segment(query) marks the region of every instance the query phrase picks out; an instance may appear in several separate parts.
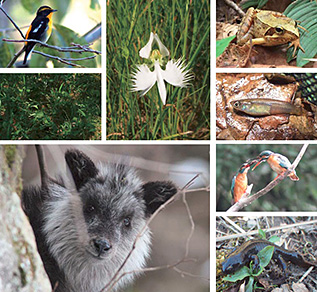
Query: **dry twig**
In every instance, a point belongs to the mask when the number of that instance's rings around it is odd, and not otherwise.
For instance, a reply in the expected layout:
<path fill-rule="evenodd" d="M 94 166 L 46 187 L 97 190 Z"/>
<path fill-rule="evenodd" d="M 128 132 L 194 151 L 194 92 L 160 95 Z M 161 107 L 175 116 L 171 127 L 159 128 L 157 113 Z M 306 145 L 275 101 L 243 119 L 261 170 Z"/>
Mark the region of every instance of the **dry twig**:
<path fill-rule="evenodd" d="M 224 0 L 225 3 L 232 8 L 233 8 L 242 18 L 245 14 L 238 5 L 231 0 Z"/>

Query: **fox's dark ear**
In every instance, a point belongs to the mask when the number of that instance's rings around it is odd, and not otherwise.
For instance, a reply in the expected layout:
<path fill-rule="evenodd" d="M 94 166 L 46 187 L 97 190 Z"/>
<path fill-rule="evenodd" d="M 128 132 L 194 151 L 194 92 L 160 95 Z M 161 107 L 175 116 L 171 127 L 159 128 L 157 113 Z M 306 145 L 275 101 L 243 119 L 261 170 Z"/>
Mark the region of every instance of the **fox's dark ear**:
<path fill-rule="evenodd" d="M 77 190 L 79 190 L 89 179 L 94 178 L 98 174 L 98 170 L 95 165 L 92 161 L 87 155 L 80 151 L 76 149 L 67 150 L 65 154 L 65 159 L 70 170 L 76 186 Z"/>
<path fill-rule="evenodd" d="M 177 193 L 177 189 L 176 187 L 172 182 L 168 181 L 158 181 L 156 182 L 149 182 L 143 185 L 144 194 L 144 198 L 146 206 L 146 215 L 149 216 L 155 212 L 158 208 L 168 200 L 175 194 Z"/>

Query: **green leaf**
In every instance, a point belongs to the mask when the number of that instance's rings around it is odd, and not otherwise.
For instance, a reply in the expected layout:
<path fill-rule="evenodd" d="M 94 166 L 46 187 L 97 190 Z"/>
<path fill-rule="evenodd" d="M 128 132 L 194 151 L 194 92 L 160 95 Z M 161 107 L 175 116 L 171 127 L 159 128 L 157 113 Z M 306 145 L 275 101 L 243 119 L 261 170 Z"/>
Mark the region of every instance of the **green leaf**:
<path fill-rule="evenodd" d="M 228 46 L 230 43 L 236 36 L 234 35 L 235 36 L 231 36 L 217 41 L 216 44 L 216 57 L 219 57 L 224 51 Z"/>
<path fill-rule="evenodd" d="M 265 232 L 261 229 L 259 229 L 258 232 L 261 239 L 266 239 L 266 235 Z"/>
<path fill-rule="evenodd" d="M 267 246 L 261 250 L 258 254 L 259 259 L 261 268 L 263 268 L 267 266 L 272 258 L 274 250 L 274 246 Z"/>
<path fill-rule="evenodd" d="M 250 277 L 247 285 L 246 286 L 245 292 L 252 292 L 253 290 L 254 277 Z"/>
<path fill-rule="evenodd" d="M 297 66 L 301 67 L 308 63 L 307 58 L 313 58 L 317 53 L 317 45 L 316 47 L 317 39 L 317 21 L 316 23 L 317 15 L 317 5 L 316 1 L 304 0 L 298 0 L 291 3 L 284 12 L 285 15 L 299 22 L 299 25 L 305 28 L 307 32 L 299 28 L 300 32 L 300 44 L 305 49 L 305 53 L 298 49 L 297 58 Z M 289 62 L 292 58 L 293 48 L 290 48 L 287 52 L 287 57 Z"/>
<path fill-rule="evenodd" d="M 246 277 L 251 276 L 251 273 L 249 268 L 245 266 L 243 266 L 243 267 L 234 273 L 235 274 L 228 275 L 225 277 L 224 278 L 225 281 L 234 282 L 244 279 Z"/>
<path fill-rule="evenodd" d="M 270 242 L 275 243 L 279 241 L 280 241 L 280 237 L 276 236 L 272 236 L 269 240 Z"/>

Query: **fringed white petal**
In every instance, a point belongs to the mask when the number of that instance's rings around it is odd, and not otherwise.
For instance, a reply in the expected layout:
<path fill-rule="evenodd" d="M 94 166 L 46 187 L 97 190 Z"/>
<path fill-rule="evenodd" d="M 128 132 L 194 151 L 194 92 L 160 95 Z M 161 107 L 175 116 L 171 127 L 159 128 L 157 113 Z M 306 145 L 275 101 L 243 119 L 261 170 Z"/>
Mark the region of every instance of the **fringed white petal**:
<path fill-rule="evenodd" d="M 151 32 L 149 41 L 148 42 L 139 52 L 140 57 L 148 59 L 150 56 L 151 51 L 152 49 L 152 45 L 155 38 L 155 34 L 154 34 Z"/>
<path fill-rule="evenodd" d="M 156 73 L 156 79 L 159 92 L 160 97 L 162 101 L 163 105 L 165 105 L 166 101 L 166 89 L 164 81 L 162 75 L 164 71 L 160 68 L 159 62 L 155 62 L 155 68 L 154 72 Z"/>
<path fill-rule="evenodd" d="M 162 76 L 164 80 L 174 86 L 181 87 L 185 87 L 189 85 L 190 84 L 190 80 L 193 79 L 193 75 L 190 71 L 185 69 L 186 68 L 186 64 L 185 63 L 182 59 L 178 59 L 177 61 L 172 60 L 168 61 L 167 66 L 166 64 L 166 69 L 163 71 Z"/>
<path fill-rule="evenodd" d="M 142 65 L 138 65 L 136 71 L 132 73 L 132 77 L 131 79 L 133 83 L 131 91 L 142 91 L 141 95 L 144 95 L 152 88 L 156 81 L 156 73 L 155 71 L 151 72 L 148 67 L 147 65 L 143 64 Z"/>
<path fill-rule="evenodd" d="M 168 50 L 160 40 L 157 34 L 154 34 L 154 37 L 158 44 L 159 48 L 159 50 L 162 56 L 164 57 L 169 56 L 169 52 Z"/>

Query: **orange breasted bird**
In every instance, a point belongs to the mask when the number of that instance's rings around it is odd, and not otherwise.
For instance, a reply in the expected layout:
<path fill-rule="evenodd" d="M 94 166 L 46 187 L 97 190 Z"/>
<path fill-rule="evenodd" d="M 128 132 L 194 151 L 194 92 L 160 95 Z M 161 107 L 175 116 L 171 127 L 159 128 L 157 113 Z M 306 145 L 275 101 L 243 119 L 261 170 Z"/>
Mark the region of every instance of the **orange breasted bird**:
<path fill-rule="evenodd" d="M 231 187 L 231 192 L 234 202 L 234 203 L 238 202 L 241 198 L 246 192 L 248 185 L 248 181 L 247 174 L 250 168 L 250 163 L 244 163 L 244 165 L 243 163 L 234 177 L 233 176 Z"/>
<path fill-rule="evenodd" d="M 287 157 L 284 156 L 280 154 L 267 150 L 261 152 L 257 158 L 258 160 L 257 164 L 251 169 L 254 170 L 257 166 L 263 162 L 267 161 L 270 166 L 274 172 L 275 171 L 279 175 L 274 179 L 275 180 L 282 174 L 291 167 L 291 164 Z M 294 169 L 288 176 L 291 180 L 295 181 L 299 181 L 298 175 L 297 177 L 296 172 Z"/>
<path fill-rule="evenodd" d="M 37 14 L 35 18 L 32 22 L 26 34 L 26 39 L 33 39 L 38 40 L 43 42 L 47 42 L 51 34 L 52 30 L 52 15 L 56 10 L 53 9 L 48 6 L 42 6 L 37 10 Z M 32 42 L 25 42 L 25 55 L 24 59 L 23 64 L 26 64 L 28 57 L 31 53 L 35 47 L 36 43 Z"/>

